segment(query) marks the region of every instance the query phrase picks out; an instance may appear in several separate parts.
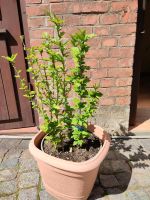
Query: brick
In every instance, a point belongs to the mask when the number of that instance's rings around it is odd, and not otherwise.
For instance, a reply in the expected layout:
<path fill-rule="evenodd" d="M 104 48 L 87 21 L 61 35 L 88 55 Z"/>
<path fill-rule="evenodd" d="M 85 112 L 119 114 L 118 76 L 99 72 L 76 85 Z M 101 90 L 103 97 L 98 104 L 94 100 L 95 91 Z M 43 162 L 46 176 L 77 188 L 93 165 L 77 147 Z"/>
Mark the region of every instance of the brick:
<path fill-rule="evenodd" d="M 121 58 L 119 61 L 119 67 L 132 67 L 133 63 L 133 58 Z"/>
<path fill-rule="evenodd" d="M 97 59 L 87 59 L 86 62 L 87 65 L 93 68 L 98 68 L 99 67 L 99 63 Z"/>
<path fill-rule="evenodd" d="M 102 61 L 100 62 L 100 66 L 103 68 L 106 68 L 104 67 L 108 68 L 115 67 L 115 68 L 119 66 L 118 63 L 119 63 L 118 58 L 106 58 L 102 59 Z"/>
<path fill-rule="evenodd" d="M 62 30 L 66 33 L 65 34 L 66 37 L 70 36 L 70 34 L 72 34 L 76 32 L 80 29 L 83 29 L 83 27 L 82 26 L 78 26 L 70 27 L 66 26 L 65 28 L 64 26 Z M 92 27 L 86 26 L 84 26 L 84 30 L 86 30 L 87 33 L 91 34 L 92 32 Z"/>
<path fill-rule="evenodd" d="M 122 69 L 118 68 L 112 68 L 108 69 L 108 77 L 128 77 L 132 76 L 132 69 L 130 68 L 120 68 Z"/>
<path fill-rule="evenodd" d="M 100 83 L 101 87 L 105 88 L 106 87 L 110 87 L 115 86 L 115 82 L 113 78 L 104 78 L 106 79 L 101 79 Z"/>
<path fill-rule="evenodd" d="M 98 70 L 91 70 L 91 75 L 93 79 L 97 79 L 105 77 L 107 77 L 107 70 L 105 69 L 100 69 Z"/>
<path fill-rule="evenodd" d="M 100 105 L 106 106 L 107 105 L 114 105 L 114 101 L 115 103 L 114 99 L 114 98 L 107 97 L 109 98 L 104 97 L 103 99 L 103 96 L 100 100 Z"/>
<path fill-rule="evenodd" d="M 45 25 L 49 27 L 53 27 L 53 23 L 49 20 L 49 17 L 46 17 L 45 20 Z M 59 17 L 61 17 L 60 15 Z"/>
<path fill-rule="evenodd" d="M 25 0 L 27 4 L 37 3 L 41 3 L 43 1 L 41 0 Z"/>
<path fill-rule="evenodd" d="M 120 23 L 135 23 L 137 20 L 137 14 L 138 13 L 129 11 L 125 13 L 123 13 L 121 14 L 119 19 Z"/>
<path fill-rule="evenodd" d="M 42 34 L 46 32 L 52 35 L 53 35 L 53 30 L 51 29 L 38 29 L 36 30 L 31 30 L 30 33 L 30 37 L 34 39 L 41 39 L 42 38 Z"/>
<path fill-rule="evenodd" d="M 101 47 L 101 39 L 99 37 L 95 37 L 93 38 L 88 41 L 88 45 L 90 45 L 90 47 L 95 47 L 96 44 L 96 47 Z"/>
<path fill-rule="evenodd" d="M 35 5 L 37 6 L 26 7 L 26 11 L 28 16 L 45 16 L 46 11 L 50 10 L 49 9 L 49 5 L 41 5 L 39 6 Z"/>
<path fill-rule="evenodd" d="M 104 2 L 92 2 L 94 1 L 90 2 L 78 3 L 74 4 L 73 11 L 73 13 L 104 13 L 108 11 L 109 7 L 108 8 L 108 3 Z"/>
<path fill-rule="evenodd" d="M 42 41 L 42 39 L 31 39 L 30 42 L 31 47 L 32 46 L 36 46 L 41 45 Z"/>
<path fill-rule="evenodd" d="M 126 96 L 131 94 L 131 88 L 129 87 L 117 87 L 115 88 L 111 88 L 110 95 L 111 96 L 117 96 L 115 97 L 120 96 Z"/>
<path fill-rule="evenodd" d="M 63 0 L 47 0 L 50 2 L 48 3 L 59 2 L 63 2 Z"/>
<path fill-rule="evenodd" d="M 109 27 L 94 27 L 93 29 L 95 30 L 93 31 L 95 35 L 96 34 L 98 36 L 105 36 L 109 35 Z"/>
<path fill-rule="evenodd" d="M 72 13 L 73 9 L 73 3 L 69 2 L 64 2 L 60 3 L 55 3 L 51 4 L 51 11 L 56 14 L 63 14 Z"/>
<path fill-rule="evenodd" d="M 102 16 L 100 19 L 101 24 L 114 24 L 118 23 L 118 16 L 115 14 L 108 14 L 106 15 L 107 14 L 103 15 Z"/>
<path fill-rule="evenodd" d="M 100 92 L 104 95 L 106 96 L 104 97 L 109 96 L 110 96 L 110 88 L 100 88 Z"/>
<path fill-rule="evenodd" d="M 99 80 L 95 79 L 91 79 L 89 83 L 88 82 L 88 87 L 93 87 L 93 85 L 98 84 L 99 84 Z"/>
<path fill-rule="evenodd" d="M 133 57 L 134 49 L 135 48 L 129 47 L 124 47 L 120 48 L 110 48 L 110 52 L 108 53 L 110 53 L 110 57 L 117 58 L 132 58 Z"/>
<path fill-rule="evenodd" d="M 115 38 L 105 38 L 103 39 L 102 40 L 102 46 L 106 47 L 110 47 L 118 45 L 117 44 L 117 39 Z"/>
<path fill-rule="evenodd" d="M 118 39 L 118 45 L 120 46 L 124 46 L 122 47 L 127 46 L 134 46 L 135 44 L 135 36 L 124 36 L 126 37 L 122 37 Z"/>
<path fill-rule="evenodd" d="M 120 11 L 127 11 L 128 9 L 128 2 L 121 2 L 117 1 L 119 2 L 112 2 L 111 5 L 111 11 L 117 12 Z"/>
<path fill-rule="evenodd" d="M 90 58 L 98 58 L 107 57 L 108 55 L 108 50 L 106 49 L 90 49 L 88 53 L 87 52 L 87 57 Z"/>
<path fill-rule="evenodd" d="M 129 96 L 125 97 L 126 96 L 122 97 L 116 97 L 116 101 L 115 104 L 118 105 L 129 105 L 130 103 L 130 97 Z"/>
<path fill-rule="evenodd" d="M 132 83 L 132 78 L 130 77 L 128 78 L 120 78 L 116 79 L 116 81 L 115 85 L 119 87 L 122 86 L 130 86 Z"/>
<path fill-rule="evenodd" d="M 95 25 L 99 23 L 99 15 L 85 15 L 87 16 L 82 16 L 81 21 L 82 21 L 82 25 Z"/>
<path fill-rule="evenodd" d="M 126 24 L 124 25 L 116 25 L 112 27 L 111 28 L 112 35 L 124 35 L 131 34 L 136 32 L 136 25 L 134 24 L 127 24 L 129 25 Z"/>
<path fill-rule="evenodd" d="M 81 20 L 80 16 L 76 15 L 68 15 L 64 16 L 63 20 L 64 18 L 64 24 L 68 26 L 80 25 L 81 24 Z"/>
<path fill-rule="evenodd" d="M 138 9 L 138 1 L 135 0 L 131 1 L 129 0 L 129 7 L 131 11 L 137 11 Z"/>
<path fill-rule="evenodd" d="M 37 17 L 39 18 L 30 18 L 28 21 L 28 25 L 30 28 L 41 27 L 45 26 L 46 25 L 46 21 L 45 18 L 41 17 L 42 18 Z"/>

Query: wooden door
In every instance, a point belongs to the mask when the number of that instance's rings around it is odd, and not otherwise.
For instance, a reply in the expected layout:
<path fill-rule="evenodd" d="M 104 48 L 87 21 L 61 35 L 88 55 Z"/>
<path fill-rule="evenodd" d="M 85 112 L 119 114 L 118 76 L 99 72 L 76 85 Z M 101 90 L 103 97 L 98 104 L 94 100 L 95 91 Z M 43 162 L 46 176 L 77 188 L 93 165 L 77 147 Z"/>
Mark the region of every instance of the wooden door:
<path fill-rule="evenodd" d="M 25 78 L 27 82 L 26 65 L 24 57 L 24 53 L 20 39 L 20 35 L 22 34 L 22 26 L 21 28 L 22 23 L 20 18 L 20 14 L 19 1 L 15 0 L 0 0 L 0 130 L 16 128 L 27 127 L 34 126 L 32 109 L 30 104 L 27 99 L 23 96 L 23 92 L 19 90 L 19 81 L 14 78 L 14 72 L 12 68 L 10 68 L 9 63 L 5 59 L 1 58 L 2 55 L 6 56 L 11 54 L 18 53 L 16 61 L 16 66 L 23 71 L 21 74 L 23 78 Z"/>

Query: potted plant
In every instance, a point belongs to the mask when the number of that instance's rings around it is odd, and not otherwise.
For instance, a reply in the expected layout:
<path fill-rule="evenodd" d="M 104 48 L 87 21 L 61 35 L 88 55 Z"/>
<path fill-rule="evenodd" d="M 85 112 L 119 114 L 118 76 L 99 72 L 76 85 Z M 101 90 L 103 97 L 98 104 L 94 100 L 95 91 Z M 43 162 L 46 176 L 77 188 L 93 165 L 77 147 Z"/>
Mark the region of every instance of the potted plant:
<path fill-rule="evenodd" d="M 38 110 L 39 114 L 43 117 L 43 123 L 40 127 L 40 132 L 30 141 L 29 148 L 31 153 L 37 161 L 45 188 L 52 195 L 61 200 L 78 200 L 76 199 L 84 200 L 88 198 L 93 186 L 101 163 L 105 157 L 109 149 L 110 141 L 109 135 L 100 127 L 95 125 L 90 124 L 90 120 L 96 110 L 101 94 L 97 85 L 89 86 L 90 80 L 87 75 L 87 73 L 90 68 L 85 62 L 86 54 L 89 49 L 88 40 L 94 36 L 90 34 L 87 34 L 85 30 L 80 30 L 76 33 L 72 35 L 70 41 L 64 38 L 64 33 L 62 30 L 63 21 L 53 14 L 49 14 L 49 19 L 54 24 L 55 36 L 45 33 L 43 35 L 43 40 L 41 45 L 28 48 L 24 47 L 27 52 L 28 67 L 27 72 L 31 73 L 31 77 L 34 81 L 34 91 L 27 87 L 26 80 L 21 78 L 21 71 L 15 66 L 16 54 L 9 57 L 5 57 L 11 64 L 15 72 L 15 77 L 20 80 L 20 89 L 24 91 L 24 96 L 28 98 L 33 108 Z M 74 67 L 67 67 L 66 61 L 71 59 L 72 56 L 74 63 Z"/>

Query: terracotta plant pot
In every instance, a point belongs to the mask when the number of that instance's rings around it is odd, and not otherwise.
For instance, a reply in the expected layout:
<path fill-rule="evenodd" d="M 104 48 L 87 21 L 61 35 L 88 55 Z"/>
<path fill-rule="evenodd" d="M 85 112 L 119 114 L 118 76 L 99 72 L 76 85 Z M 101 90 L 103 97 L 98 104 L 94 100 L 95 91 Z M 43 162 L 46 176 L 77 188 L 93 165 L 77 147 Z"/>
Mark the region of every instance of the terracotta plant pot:
<path fill-rule="evenodd" d="M 42 140 L 45 134 L 40 132 L 32 139 L 29 145 L 29 150 L 36 160 L 42 177 L 43 183 L 48 193 L 60 200 L 86 200 L 91 192 L 99 169 L 100 164 L 103 160 L 107 154 L 109 149 L 110 143 L 110 139 L 109 135 L 105 132 L 98 126 L 89 125 L 89 130 L 95 134 L 99 139 L 103 141 L 103 145 L 99 152 L 92 158 L 86 161 L 78 163 L 76 162 L 68 161 L 51 156 L 45 153 L 39 149 Z"/>

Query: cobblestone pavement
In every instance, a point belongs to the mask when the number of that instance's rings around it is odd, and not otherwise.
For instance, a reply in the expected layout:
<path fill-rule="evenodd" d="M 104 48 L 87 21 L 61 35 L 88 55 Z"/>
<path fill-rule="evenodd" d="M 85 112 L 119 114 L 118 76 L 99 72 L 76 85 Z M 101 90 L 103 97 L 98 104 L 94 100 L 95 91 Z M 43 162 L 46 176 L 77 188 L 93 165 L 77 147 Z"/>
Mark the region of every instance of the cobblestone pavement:
<path fill-rule="evenodd" d="M 88 200 L 96 200 L 100 199 L 105 200 L 150 200 L 150 139 L 133 139 L 125 140 L 117 139 L 112 141 L 111 148 L 107 157 L 101 165 L 99 174 L 92 192 Z M 28 150 L 28 146 L 29 140 L 13 139 L 0 139 L 0 200 L 54 200 L 54 198 L 48 195 L 45 190 L 42 184 L 41 178 L 38 171 L 36 163 L 30 154 Z"/>

